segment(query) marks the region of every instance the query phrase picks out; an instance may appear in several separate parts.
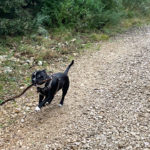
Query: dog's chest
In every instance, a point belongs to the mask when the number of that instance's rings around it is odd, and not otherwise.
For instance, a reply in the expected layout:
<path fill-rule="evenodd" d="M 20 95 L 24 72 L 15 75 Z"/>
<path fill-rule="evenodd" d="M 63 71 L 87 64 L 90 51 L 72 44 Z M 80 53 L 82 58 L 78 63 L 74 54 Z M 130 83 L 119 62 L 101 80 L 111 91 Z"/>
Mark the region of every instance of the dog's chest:
<path fill-rule="evenodd" d="M 37 89 L 38 87 L 42 89 L 47 88 L 51 88 L 52 82 L 52 80 L 48 82 L 41 85 L 36 85 Z"/>
<path fill-rule="evenodd" d="M 41 95 L 47 95 L 51 89 L 52 81 L 52 80 L 44 84 L 40 85 L 37 86 L 37 90 L 38 89 L 40 88 L 41 89 L 36 91 L 39 91 Z"/>
<path fill-rule="evenodd" d="M 45 86 L 45 84 L 41 84 L 43 85 L 36 85 L 37 88 L 39 88 L 43 89 Z"/>

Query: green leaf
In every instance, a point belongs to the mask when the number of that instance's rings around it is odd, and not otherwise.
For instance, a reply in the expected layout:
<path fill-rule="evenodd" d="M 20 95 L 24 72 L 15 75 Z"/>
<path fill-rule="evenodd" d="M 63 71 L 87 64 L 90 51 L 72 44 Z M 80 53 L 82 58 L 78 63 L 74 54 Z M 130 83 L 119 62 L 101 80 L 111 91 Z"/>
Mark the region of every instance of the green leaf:
<path fill-rule="evenodd" d="M 4 100 L 0 100 L 0 105 L 3 101 Z"/>

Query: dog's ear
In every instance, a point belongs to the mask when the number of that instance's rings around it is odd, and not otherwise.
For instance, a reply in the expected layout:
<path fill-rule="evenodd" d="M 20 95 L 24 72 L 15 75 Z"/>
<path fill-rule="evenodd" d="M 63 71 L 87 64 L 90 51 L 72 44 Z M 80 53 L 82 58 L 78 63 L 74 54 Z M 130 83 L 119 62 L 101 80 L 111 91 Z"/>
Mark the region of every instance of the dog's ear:
<path fill-rule="evenodd" d="M 42 70 L 42 74 L 43 73 L 47 75 L 46 69 Z"/>
<path fill-rule="evenodd" d="M 32 76 L 36 76 L 36 71 L 32 73 Z"/>
<path fill-rule="evenodd" d="M 43 70 L 41 71 L 46 73 L 46 69 Z"/>

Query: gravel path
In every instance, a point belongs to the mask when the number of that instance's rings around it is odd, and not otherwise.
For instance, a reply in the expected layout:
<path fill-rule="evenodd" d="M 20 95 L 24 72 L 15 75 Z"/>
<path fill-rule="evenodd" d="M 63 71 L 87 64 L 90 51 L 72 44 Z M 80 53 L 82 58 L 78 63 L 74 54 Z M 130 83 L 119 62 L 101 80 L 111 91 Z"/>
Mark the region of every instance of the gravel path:
<path fill-rule="evenodd" d="M 3 150 L 49 150 L 53 149 L 62 150 L 78 149 L 95 150 L 115 150 L 119 149 L 128 150 L 150 150 L 150 64 L 150 27 L 143 27 L 118 36 L 104 43 L 96 43 L 93 49 L 98 49 L 101 44 L 101 47 L 99 51 L 89 52 L 80 58 L 75 60 L 75 64 L 71 69 L 69 73 L 71 84 L 70 88 L 65 100 L 65 105 L 60 108 L 57 105 L 61 96 L 61 92 L 57 95 L 51 105 L 47 106 L 38 113 L 34 112 L 34 108 L 37 103 L 37 96 L 31 96 L 36 93 L 32 90 L 29 96 L 24 97 L 24 99 L 30 98 L 33 106 L 30 112 L 23 113 L 18 120 L 11 126 L 1 130 L 0 149 Z M 64 69 L 66 65 L 62 64 L 58 68 L 59 71 Z M 24 108 L 22 100 L 21 98 L 18 103 L 22 102 L 22 108 Z"/>

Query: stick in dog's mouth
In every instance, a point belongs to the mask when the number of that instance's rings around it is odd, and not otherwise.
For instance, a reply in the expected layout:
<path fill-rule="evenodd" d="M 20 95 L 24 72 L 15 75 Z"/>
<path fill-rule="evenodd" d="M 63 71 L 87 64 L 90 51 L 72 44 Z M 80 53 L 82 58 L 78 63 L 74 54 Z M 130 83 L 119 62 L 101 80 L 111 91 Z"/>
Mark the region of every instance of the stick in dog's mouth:
<path fill-rule="evenodd" d="M 8 102 L 12 100 L 16 100 L 15 99 L 20 97 L 29 89 L 33 86 L 35 85 L 33 84 L 30 85 L 21 92 L 23 93 L 20 93 L 20 94 L 8 99 L 4 100 L 5 101 L 0 101 L 0 105 L 3 105 Z M 48 78 L 48 79 L 41 81 L 45 83 L 46 82 L 53 79 L 52 78 L 52 77 Z"/>
<path fill-rule="evenodd" d="M 1 102 L 0 105 L 3 105 L 7 102 L 15 99 L 20 97 L 29 89 L 34 85 L 32 84 L 30 85 L 25 89 L 24 89 L 22 93 L 20 93 L 20 94 L 8 99 Z"/>

